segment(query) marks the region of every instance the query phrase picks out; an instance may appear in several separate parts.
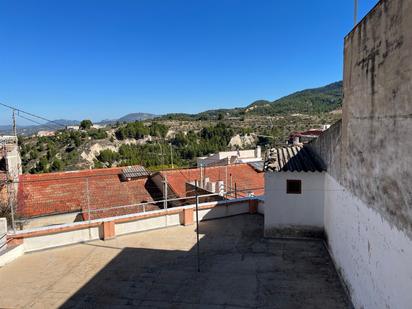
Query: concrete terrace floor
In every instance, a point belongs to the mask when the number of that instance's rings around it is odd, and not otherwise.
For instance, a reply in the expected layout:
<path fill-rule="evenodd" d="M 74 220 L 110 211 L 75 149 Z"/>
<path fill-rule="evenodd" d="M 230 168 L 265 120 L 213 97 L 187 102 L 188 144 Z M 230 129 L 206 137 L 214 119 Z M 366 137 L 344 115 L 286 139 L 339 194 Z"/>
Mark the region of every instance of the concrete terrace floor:
<path fill-rule="evenodd" d="M 194 226 L 181 226 L 124 236 L 108 241 L 97 241 L 29 254 L 0 269 L 0 308 L 130 308 L 134 307 L 141 308 L 352 308 L 322 241 L 310 241 L 262 239 L 263 217 L 259 215 L 241 215 L 234 217 L 200 223 L 201 243 L 201 272 L 197 273 L 196 258 L 196 235 Z"/>

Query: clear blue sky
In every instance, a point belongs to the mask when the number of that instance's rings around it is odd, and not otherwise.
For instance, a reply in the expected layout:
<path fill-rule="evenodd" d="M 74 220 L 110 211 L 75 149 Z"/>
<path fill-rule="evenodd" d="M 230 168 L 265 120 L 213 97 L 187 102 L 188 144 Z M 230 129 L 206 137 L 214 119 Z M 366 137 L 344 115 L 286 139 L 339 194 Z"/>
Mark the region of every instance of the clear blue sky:
<path fill-rule="evenodd" d="M 259 98 L 271 100 L 301 89 L 320 86 L 342 79 L 343 51 L 343 38 L 353 27 L 353 0 L 290 0 L 286 1 L 274 0 L 202 0 L 130 0 L 126 1 L 84 0 L 56 1 L 0 1 L 0 101 L 49 118 L 81 119 L 90 118 L 96 121 L 106 118 L 115 118 L 131 112 L 147 112 L 159 114 L 174 112 L 192 113 L 216 108 L 244 106 Z M 359 12 L 360 18 L 372 8 L 377 0 L 359 0 Z M 0 124 L 9 124 L 10 112 L 0 106 Z"/>

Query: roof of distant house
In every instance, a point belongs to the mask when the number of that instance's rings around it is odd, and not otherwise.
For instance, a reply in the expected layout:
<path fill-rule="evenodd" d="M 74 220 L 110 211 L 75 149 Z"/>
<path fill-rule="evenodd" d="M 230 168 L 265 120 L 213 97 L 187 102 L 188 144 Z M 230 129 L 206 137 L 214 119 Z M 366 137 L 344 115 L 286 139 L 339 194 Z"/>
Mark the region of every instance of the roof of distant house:
<path fill-rule="evenodd" d="M 290 135 L 290 137 L 304 137 L 304 136 L 308 137 L 315 136 L 313 137 L 320 136 L 322 134 L 323 130 L 319 129 L 309 129 L 311 130 L 295 132 Z"/>
<path fill-rule="evenodd" d="M 317 171 L 319 172 L 326 171 L 326 166 L 322 161 L 310 148 L 303 146 L 294 146 L 290 147 L 285 147 L 275 148 L 271 150 L 270 157 L 265 163 L 265 170 L 278 172 L 282 171 L 299 172 L 313 172 Z"/>
<path fill-rule="evenodd" d="M 139 203 L 153 201 L 152 197 L 150 193 L 151 188 L 147 176 L 127 181 L 122 181 L 122 168 L 109 168 L 105 169 L 98 169 L 30 175 L 21 175 L 18 192 L 18 201 L 17 214 L 22 217 L 27 218 L 47 215 L 68 213 L 73 212 L 83 212 L 83 218 L 87 217 L 89 207 L 91 211 L 91 218 L 98 218 L 138 212 L 141 206 L 122 207 L 117 209 L 107 210 L 103 210 L 111 207 L 115 207 L 139 204 Z"/>
<path fill-rule="evenodd" d="M 200 181 L 201 177 L 205 178 L 209 178 L 210 182 L 224 181 L 225 184 L 229 187 L 228 190 L 233 191 L 236 183 L 236 188 L 239 192 L 239 196 L 247 196 L 248 192 L 253 193 L 256 195 L 264 195 L 264 174 L 257 171 L 248 164 L 241 163 L 239 164 L 234 164 L 223 166 L 203 167 L 201 173 L 201 168 L 179 169 L 158 172 L 162 177 L 167 176 L 167 181 L 169 186 L 178 197 L 186 197 L 186 183 L 192 182 L 196 180 Z M 231 182 L 232 184 L 232 190 L 230 190 Z"/>

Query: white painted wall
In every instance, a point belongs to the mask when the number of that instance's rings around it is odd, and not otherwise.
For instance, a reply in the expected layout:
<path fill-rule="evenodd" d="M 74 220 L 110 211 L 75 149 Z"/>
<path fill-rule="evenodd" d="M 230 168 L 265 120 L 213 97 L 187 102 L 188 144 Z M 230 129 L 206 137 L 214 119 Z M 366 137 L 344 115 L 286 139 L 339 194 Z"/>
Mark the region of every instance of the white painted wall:
<path fill-rule="evenodd" d="M 3 251 L 0 255 L 0 267 L 2 267 L 18 258 L 19 257 L 24 255 L 24 246 L 21 244 Z"/>
<path fill-rule="evenodd" d="M 99 239 L 99 227 L 92 227 L 79 230 L 69 231 L 54 234 L 50 234 L 41 236 L 31 237 L 25 238 L 23 243 L 25 252 L 29 252 L 34 251 L 57 247 L 66 245 L 95 240 Z"/>
<path fill-rule="evenodd" d="M 139 219 L 135 221 L 131 221 L 122 223 L 117 223 L 115 226 L 115 232 L 116 236 L 133 233 L 168 227 L 173 226 L 180 225 L 180 218 L 179 214 L 175 214 L 171 215 L 149 218 L 143 219 Z"/>
<path fill-rule="evenodd" d="M 0 251 L 5 250 L 7 245 L 6 246 L 7 238 L 7 222 L 6 218 L 0 218 Z"/>
<path fill-rule="evenodd" d="M 242 202 L 236 203 L 236 205 L 231 205 L 231 204 L 223 206 L 216 207 L 208 209 L 203 209 L 199 210 L 199 221 L 226 217 L 241 214 L 249 213 L 249 201 L 244 201 Z M 203 203 L 205 204 L 200 204 L 202 205 L 206 205 L 209 203 Z M 194 220 L 195 218 L 195 211 L 194 213 Z"/>
<path fill-rule="evenodd" d="M 381 215 L 355 197 L 336 182 L 328 173 L 325 178 L 325 228 L 331 253 L 336 265 L 349 289 L 355 308 L 375 309 L 384 308 L 408 309 L 412 308 L 412 242 L 406 234 L 387 222 Z"/>
<path fill-rule="evenodd" d="M 265 172 L 265 216 L 264 224 L 265 232 L 270 233 L 270 229 L 292 228 L 303 227 L 307 228 L 322 229 L 324 225 L 324 177 L 325 173 L 313 172 Z M 288 179 L 294 180 L 297 179 L 302 181 L 302 194 L 286 194 L 286 183 Z"/>

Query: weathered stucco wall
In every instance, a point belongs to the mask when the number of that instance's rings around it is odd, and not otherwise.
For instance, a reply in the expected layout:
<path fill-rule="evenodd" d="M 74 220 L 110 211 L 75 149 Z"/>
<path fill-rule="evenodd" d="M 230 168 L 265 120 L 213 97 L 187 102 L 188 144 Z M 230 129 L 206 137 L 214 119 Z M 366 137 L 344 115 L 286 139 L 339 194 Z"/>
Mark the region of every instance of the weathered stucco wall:
<path fill-rule="evenodd" d="M 318 154 L 327 167 L 328 173 L 336 178 L 340 177 L 341 173 L 341 158 L 340 154 L 341 150 L 341 126 L 343 122 L 339 121 L 334 124 L 327 130 L 322 133 L 320 137 L 311 141 L 307 146 L 314 150 L 314 153 Z"/>
<path fill-rule="evenodd" d="M 410 308 L 412 301 L 412 145 L 412 129 L 412 0 L 385 0 L 379 2 L 374 8 L 345 39 L 343 118 L 341 122 L 323 134 L 311 145 L 328 165 L 328 171 L 325 183 L 325 230 L 331 254 L 349 290 L 355 308 Z"/>
<path fill-rule="evenodd" d="M 386 0 L 379 3 L 344 40 L 344 96 L 342 125 L 341 174 L 336 178 L 367 205 L 381 213 L 390 223 L 404 231 L 412 237 L 412 112 L 412 0 Z"/>

